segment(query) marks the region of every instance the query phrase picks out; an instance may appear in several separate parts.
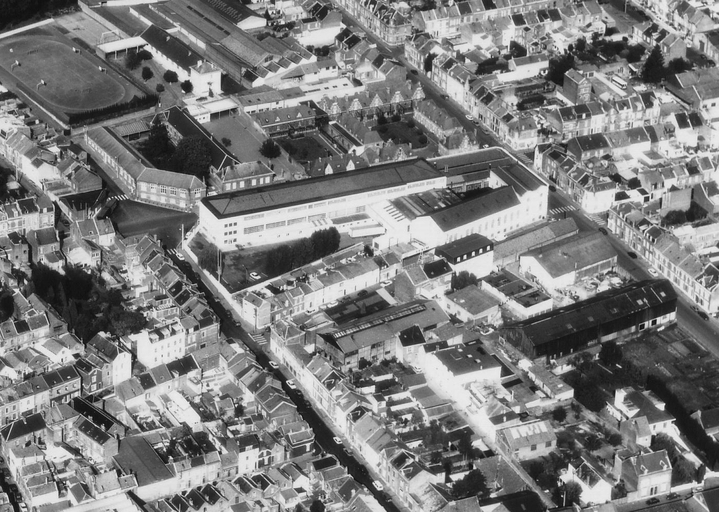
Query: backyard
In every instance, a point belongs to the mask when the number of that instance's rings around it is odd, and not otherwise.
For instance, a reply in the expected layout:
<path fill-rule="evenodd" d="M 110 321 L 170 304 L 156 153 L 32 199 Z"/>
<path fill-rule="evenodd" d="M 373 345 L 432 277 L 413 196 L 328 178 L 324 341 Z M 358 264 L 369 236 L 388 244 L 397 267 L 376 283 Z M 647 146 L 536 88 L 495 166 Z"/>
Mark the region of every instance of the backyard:
<path fill-rule="evenodd" d="M 291 157 L 299 162 L 307 162 L 314 161 L 320 158 L 331 157 L 338 153 L 328 146 L 326 142 L 317 134 L 307 134 L 301 137 L 297 138 L 284 137 L 286 138 L 276 139 L 279 144 Z"/>
<path fill-rule="evenodd" d="M 381 138 L 385 141 L 393 140 L 397 144 L 410 144 L 413 149 L 425 147 L 428 143 L 428 138 L 421 127 L 416 125 L 413 120 L 402 120 L 400 121 L 377 125 L 374 129 L 379 133 Z"/>

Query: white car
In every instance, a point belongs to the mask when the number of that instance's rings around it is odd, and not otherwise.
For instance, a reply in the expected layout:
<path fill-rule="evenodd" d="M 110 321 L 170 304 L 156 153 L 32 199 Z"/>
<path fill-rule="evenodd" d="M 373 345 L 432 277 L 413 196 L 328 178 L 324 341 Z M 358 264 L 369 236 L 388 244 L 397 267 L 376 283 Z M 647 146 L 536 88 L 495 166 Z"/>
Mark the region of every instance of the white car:
<path fill-rule="evenodd" d="M 176 253 L 177 259 L 181 261 L 185 261 L 185 259 L 184 255 L 180 252 L 179 251 Z"/>
<path fill-rule="evenodd" d="M 269 362 L 269 366 L 274 369 L 279 369 L 279 364 L 274 361 L 270 360 Z"/>
<path fill-rule="evenodd" d="M 339 437 L 335 436 L 333 438 L 334 443 L 340 445 L 342 444 L 342 440 Z"/>
<path fill-rule="evenodd" d="M 256 280 L 257 280 L 261 279 L 261 275 L 256 272 L 251 272 L 249 275 L 251 279 Z"/>
<path fill-rule="evenodd" d="M 466 114 L 465 116 L 467 120 L 474 122 L 475 120 L 473 116 L 469 114 Z"/>
<path fill-rule="evenodd" d="M 295 385 L 294 380 L 287 380 L 286 383 L 288 388 L 294 390 L 298 389 L 297 388 L 296 383 Z"/>
<path fill-rule="evenodd" d="M 386 287 L 392 284 L 393 283 L 389 280 L 385 280 L 387 281 L 383 281 L 380 283 L 382 287 Z"/>
<path fill-rule="evenodd" d="M 382 492 L 384 488 L 382 483 L 377 480 L 373 480 L 372 483 L 373 487 L 378 491 Z"/>
<path fill-rule="evenodd" d="M 657 277 L 658 277 L 658 272 L 654 269 L 650 267 L 649 269 L 648 267 L 648 271 L 652 276 Z"/>

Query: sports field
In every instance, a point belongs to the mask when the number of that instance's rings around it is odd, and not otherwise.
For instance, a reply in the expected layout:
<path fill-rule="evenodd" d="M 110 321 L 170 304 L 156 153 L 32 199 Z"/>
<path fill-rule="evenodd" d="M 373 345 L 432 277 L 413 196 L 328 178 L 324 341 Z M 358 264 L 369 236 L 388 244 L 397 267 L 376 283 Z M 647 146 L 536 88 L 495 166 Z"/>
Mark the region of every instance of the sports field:
<path fill-rule="evenodd" d="M 58 35 L 29 33 L 0 40 L 0 65 L 6 74 L 10 73 L 16 81 L 21 82 L 25 87 L 24 92 L 30 95 L 51 110 L 67 113 L 81 112 L 106 107 L 120 102 L 129 100 L 136 91 L 134 87 L 110 69 L 105 72 L 100 71 L 99 66 L 106 67 L 102 61 L 85 50 L 74 51 L 72 42 Z M 14 84 L 8 83 L 7 85 L 11 90 Z"/>

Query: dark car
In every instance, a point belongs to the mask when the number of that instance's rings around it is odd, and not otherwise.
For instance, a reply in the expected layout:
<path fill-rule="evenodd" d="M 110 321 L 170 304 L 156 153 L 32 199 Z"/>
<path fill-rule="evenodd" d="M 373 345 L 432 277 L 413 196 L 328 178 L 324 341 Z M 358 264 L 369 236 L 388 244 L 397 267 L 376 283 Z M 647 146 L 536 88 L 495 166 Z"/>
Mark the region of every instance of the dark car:
<path fill-rule="evenodd" d="M 660 503 L 660 501 L 658 498 L 654 497 L 646 501 L 646 504 L 649 505 L 654 505 Z"/>
<path fill-rule="evenodd" d="M 637 259 L 638 257 L 636 253 L 635 252 L 629 251 L 627 254 L 633 259 Z"/>
<path fill-rule="evenodd" d="M 680 495 L 675 492 L 670 492 L 666 497 L 667 500 L 673 500 L 681 497 L 680 496 Z"/>
<path fill-rule="evenodd" d="M 418 71 L 414 69 L 413 69 L 409 71 L 411 72 L 410 73 L 414 75 L 418 75 Z"/>
<path fill-rule="evenodd" d="M 601 227 L 599 228 L 599 232 L 603 234 L 604 235 L 608 235 L 608 231 L 605 228 Z"/>
<path fill-rule="evenodd" d="M 701 311 L 697 311 L 697 313 L 703 320 L 707 321 L 709 320 L 709 316 L 705 312 Z"/>
<path fill-rule="evenodd" d="M 556 192 L 556 186 L 552 185 L 549 185 L 549 190 L 552 192 Z"/>
<path fill-rule="evenodd" d="M 364 297 L 370 293 L 366 290 L 362 290 L 358 293 L 358 297 Z"/>

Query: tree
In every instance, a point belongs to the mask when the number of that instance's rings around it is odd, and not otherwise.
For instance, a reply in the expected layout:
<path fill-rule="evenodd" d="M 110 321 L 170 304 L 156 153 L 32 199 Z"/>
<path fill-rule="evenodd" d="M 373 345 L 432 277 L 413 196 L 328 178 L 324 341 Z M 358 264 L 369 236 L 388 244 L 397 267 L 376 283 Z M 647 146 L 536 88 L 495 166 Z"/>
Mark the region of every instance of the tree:
<path fill-rule="evenodd" d="M 561 86 L 564 80 L 564 76 L 568 71 L 574 67 L 574 57 L 570 54 L 568 54 L 554 59 L 550 59 L 549 64 L 549 69 L 547 75 L 547 79 Z"/>
<path fill-rule="evenodd" d="M 231 139 L 230 139 L 226 137 L 222 137 L 221 141 L 225 147 L 230 147 L 232 142 Z"/>
<path fill-rule="evenodd" d="M 161 93 L 165 91 L 165 88 L 163 84 L 162 83 L 158 83 L 156 86 L 156 92 Z"/>
<path fill-rule="evenodd" d="M 459 273 L 452 276 L 452 280 L 451 285 L 453 290 L 459 290 L 471 285 L 477 285 L 478 281 L 477 277 L 473 274 L 466 271 L 460 271 Z"/>
<path fill-rule="evenodd" d="M 167 70 L 163 75 L 163 80 L 168 83 L 174 83 L 178 82 L 178 76 L 176 72 L 171 70 Z"/>
<path fill-rule="evenodd" d="M 151 127 L 148 138 L 139 146 L 139 152 L 144 156 L 158 168 L 167 170 L 175 149 L 170 139 L 166 126 L 158 120 Z"/>
<path fill-rule="evenodd" d="M 621 361 L 623 357 L 623 353 L 621 348 L 613 339 L 602 344 L 599 354 L 599 359 L 606 365 L 613 365 L 617 364 Z"/>
<path fill-rule="evenodd" d="M 197 135 L 183 138 L 178 144 L 171 161 L 171 167 L 177 172 L 194 175 L 201 179 L 208 177 L 212 158 L 212 149 L 210 143 L 205 137 Z"/>
<path fill-rule="evenodd" d="M 569 481 L 560 488 L 558 489 L 559 499 L 557 500 L 561 506 L 576 504 L 580 505 L 580 500 L 582 492 L 582 488 L 577 482 Z"/>
<path fill-rule="evenodd" d="M 130 70 L 134 70 L 138 68 L 141 64 L 142 60 L 139 56 L 137 52 L 128 51 L 124 59 L 124 66 Z"/>
<path fill-rule="evenodd" d="M 281 149 L 278 144 L 273 141 L 270 137 L 264 141 L 260 147 L 260 154 L 266 158 L 271 159 L 275 159 L 281 155 Z"/>
<path fill-rule="evenodd" d="M 198 256 L 198 263 L 200 267 L 212 274 L 217 275 L 219 250 L 214 244 L 210 244 L 207 246 L 202 248 Z"/>
<path fill-rule="evenodd" d="M 602 445 L 601 439 L 597 436 L 593 434 L 590 435 L 585 438 L 585 444 L 586 448 L 590 451 L 595 451 L 600 449 Z"/>
<path fill-rule="evenodd" d="M 428 139 L 426 135 L 422 134 L 423 135 L 419 135 L 418 139 L 418 143 L 421 145 L 425 145 L 428 143 Z"/>
<path fill-rule="evenodd" d="M 667 65 L 666 76 L 678 74 L 692 69 L 692 63 L 689 61 L 680 57 L 671 60 Z"/>
<path fill-rule="evenodd" d="M 622 438 L 621 434 L 615 432 L 615 433 L 610 434 L 607 439 L 608 443 L 615 447 L 621 445 L 622 443 Z"/>
<path fill-rule="evenodd" d="M 701 484 L 704 480 L 706 473 L 707 469 L 705 465 L 703 464 L 702 464 L 697 468 L 695 476 L 695 481 Z"/>
<path fill-rule="evenodd" d="M 146 66 L 142 68 L 141 76 L 144 81 L 147 81 L 153 78 L 154 74 L 152 70 L 152 69 L 147 66 Z"/>
<path fill-rule="evenodd" d="M 325 505 L 319 500 L 314 500 L 311 505 L 310 508 L 310 512 L 324 512 L 325 510 Z"/>
<path fill-rule="evenodd" d="M 152 60 L 153 56 L 152 55 L 149 51 L 145 49 L 140 49 L 137 53 L 138 58 L 142 61 Z"/>
<path fill-rule="evenodd" d="M 560 422 L 564 422 L 567 416 L 567 412 L 565 408 L 560 406 L 557 406 L 552 412 L 552 417 L 555 421 Z"/>
<path fill-rule="evenodd" d="M 585 38 L 583 37 L 582 37 L 577 40 L 575 45 L 575 49 L 577 53 L 582 53 L 586 51 L 586 49 L 587 43 Z"/>
<path fill-rule="evenodd" d="M 181 83 L 181 89 L 185 94 L 189 94 L 193 91 L 194 87 L 191 81 L 187 80 L 186 80 Z"/>
<path fill-rule="evenodd" d="M 692 463 L 682 456 L 680 459 L 672 463 L 672 470 L 671 481 L 673 486 L 692 482 L 696 474 L 696 469 Z"/>
<path fill-rule="evenodd" d="M 455 482 L 452 487 L 452 493 L 456 500 L 478 495 L 483 496 L 489 493 L 486 484 L 486 480 L 481 470 L 475 469 L 466 474 L 464 478 Z"/>
<path fill-rule="evenodd" d="M 667 212 L 662 219 L 662 224 L 666 226 L 672 226 L 685 224 L 687 221 L 686 212 L 679 210 L 672 210 Z"/>
<path fill-rule="evenodd" d="M 644 63 L 641 74 L 643 81 L 649 83 L 659 83 L 665 75 L 664 58 L 660 47 L 657 43 L 654 47 Z"/>
<path fill-rule="evenodd" d="M 462 454 L 466 459 L 473 460 L 475 457 L 475 449 L 472 443 L 471 437 L 470 433 L 465 431 L 459 439 L 457 444 L 457 448 L 460 454 Z"/>

